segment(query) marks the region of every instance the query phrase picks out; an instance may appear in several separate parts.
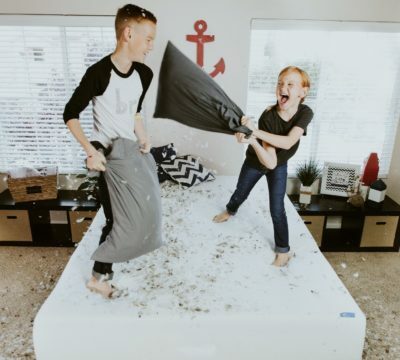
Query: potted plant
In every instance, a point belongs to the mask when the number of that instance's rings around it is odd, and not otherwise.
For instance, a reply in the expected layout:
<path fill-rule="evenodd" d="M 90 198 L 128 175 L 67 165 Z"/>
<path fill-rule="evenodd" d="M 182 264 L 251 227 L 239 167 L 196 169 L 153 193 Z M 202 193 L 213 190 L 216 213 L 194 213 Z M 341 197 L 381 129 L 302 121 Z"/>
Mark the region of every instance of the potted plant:
<path fill-rule="evenodd" d="M 296 175 L 298 179 L 299 179 L 301 183 L 300 190 L 299 203 L 306 205 L 311 202 L 311 187 L 314 182 L 317 178 L 321 176 L 322 170 L 317 161 L 312 159 L 302 163 L 297 166 L 296 171 Z"/>

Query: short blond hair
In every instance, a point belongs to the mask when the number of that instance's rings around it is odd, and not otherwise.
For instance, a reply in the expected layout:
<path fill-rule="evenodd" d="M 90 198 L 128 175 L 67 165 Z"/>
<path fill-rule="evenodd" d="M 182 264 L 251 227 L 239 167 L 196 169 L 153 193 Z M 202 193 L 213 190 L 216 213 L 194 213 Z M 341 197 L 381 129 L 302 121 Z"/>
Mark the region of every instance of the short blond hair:
<path fill-rule="evenodd" d="M 297 72 L 301 77 L 302 81 L 302 87 L 304 87 L 308 89 L 309 91 L 311 84 L 311 83 L 309 75 L 305 71 L 298 67 L 294 66 L 286 66 L 279 74 L 278 79 L 283 75 L 287 73 L 293 72 Z M 308 92 L 307 92 L 305 97 L 301 99 L 301 103 L 304 102 Z"/>

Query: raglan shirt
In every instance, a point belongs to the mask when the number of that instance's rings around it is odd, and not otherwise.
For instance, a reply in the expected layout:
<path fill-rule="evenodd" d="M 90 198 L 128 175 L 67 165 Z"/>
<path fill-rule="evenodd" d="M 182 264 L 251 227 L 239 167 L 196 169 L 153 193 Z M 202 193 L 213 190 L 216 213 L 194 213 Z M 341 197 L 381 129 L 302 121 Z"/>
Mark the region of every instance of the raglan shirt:
<path fill-rule="evenodd" d="M 133 62 L 127 73 L 121 73 L 112 62 L 110 54 L 88 68 L 79 85 L 75 90 L 65 107 L 63 117 L 65 123 L 72 119 L 78 119 L 81 112 L 86 108 L 90 101 L 92 101 L 94 122 L 90 141 L 99 141 L 105 148 L 111 144 L 112 140 L 119 137 L 131 139 L 136 141 L 136 137 L 134 133 L 134 114 L 141 111 L 143 100 L 153 77 L 153 73 L 151 69 L 143 63 Z"/>
<path fill-rule="evenodd" d="M 287 135 L 294 126 L 298 126 L 304 130 L 304 135 L 306 135 L 307 128 L 313 117 L 313 111 L 306 105 L 300 103 L 298 110 L 289 121 L 285 121 L 279 116 L 276 105 L 271 108 L 264 111 L 260 117 L 258 123 L 258 128 L 269 133 L 280 135 Z M 276 148 L 277 160 L 277 165 L 280 165 L 288 161 L 296 152 L 299 146 L 300 139 L 289 149 L 284 149 Z M 251 145 L 247 147 L 246 156 L 246 162 L 252 166 L 264 172 L 271 171 L 260 163 L 260 162 L 253 147 Z M 259 142 L 262 146 L 262 141 L 258 139 Z"/>

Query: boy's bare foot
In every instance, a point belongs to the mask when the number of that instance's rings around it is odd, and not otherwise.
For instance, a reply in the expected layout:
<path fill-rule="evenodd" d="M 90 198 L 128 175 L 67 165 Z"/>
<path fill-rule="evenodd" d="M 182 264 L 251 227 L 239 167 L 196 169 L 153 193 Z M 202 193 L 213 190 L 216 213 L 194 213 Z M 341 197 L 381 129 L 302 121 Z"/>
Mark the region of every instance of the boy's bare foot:
<path fill-rule="evenodd" d="M 113 295 L 117 293 L 117 289 L 108 281 L 103 280 L 99 280 L 94 277 L 92 277 L 85 286 L 91 291 L 99 294 L 105 298 L 110 299 L 116 297 Z"/>
<path fill-rule="evenodd" d="M 221 213 L 215 216 L 214 215 L 213 222 L 218 223 L 224 222 L 228 220 L 231 216 L 231 213 L 230 215 L 226 210 Z"/>
<path fill-rule="evenodd" d="M 286 253 L 276 253 L 276 256 L 274 262 L 271 264 L 278 267 L 281 267 L 286 266 L 291 259 L 294 255 L 293 253 L 288 252 Z"/>

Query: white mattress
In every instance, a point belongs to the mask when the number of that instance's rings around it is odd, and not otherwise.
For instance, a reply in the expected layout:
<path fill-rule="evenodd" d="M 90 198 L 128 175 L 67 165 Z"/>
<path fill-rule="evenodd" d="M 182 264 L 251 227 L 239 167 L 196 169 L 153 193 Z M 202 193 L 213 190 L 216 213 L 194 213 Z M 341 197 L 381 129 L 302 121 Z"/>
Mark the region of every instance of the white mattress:
<path fill-rule="evenodd" d="M 238 212 L 228 223 L 214 224 L 210 219 L 223 209 L 235 187 L 237 177 L 219 177 L 214 181 L 184 191 L 175 185 L 165 185 L 162 190 L 164 240 L 167 244 L 157 251 L 126 263 L 114 265 L 115 283 L 124 290 L 124 295 L 118 299 L 106 300 L 86 290 L 85 283 L 90 276 L 92 263 L 89 259 L 97 245 L 104 219 L 102 211 L 98 212 L 90 228 L 69 261 L 57 285 L 36 316 L 34 324 L 34 345 L 37 359 L 83 359 L 164 359 L 202 359 L 234 360 L 239 359 L 301 359 L 348 360 L 361 358 L 366 325 L 365 316 L 319 250 L 288 198 L 286 202 L 291 246 L 296 255 L 287 267 L 280 269 L 270 265 L 274 258 L 273 230 L 269 212 L 266 180 L 262 179 Z"/>

